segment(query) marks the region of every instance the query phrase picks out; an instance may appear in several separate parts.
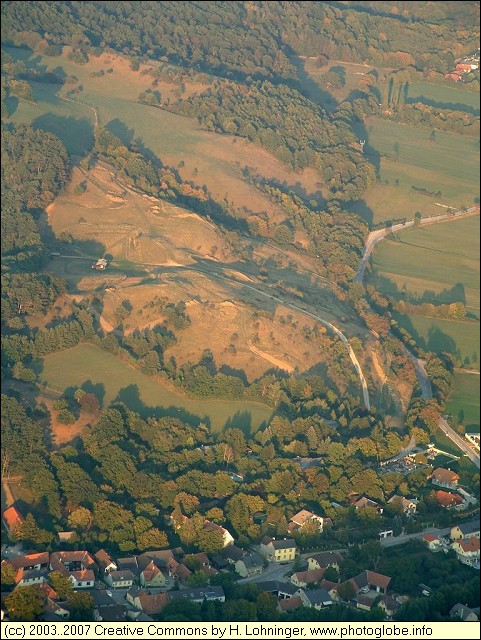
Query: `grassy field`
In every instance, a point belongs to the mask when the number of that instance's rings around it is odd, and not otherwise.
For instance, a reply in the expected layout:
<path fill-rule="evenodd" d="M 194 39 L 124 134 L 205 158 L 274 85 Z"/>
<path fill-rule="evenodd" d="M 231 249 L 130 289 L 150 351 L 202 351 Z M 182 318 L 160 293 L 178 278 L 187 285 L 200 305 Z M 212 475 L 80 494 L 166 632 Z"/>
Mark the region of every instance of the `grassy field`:
<path fill-rule="evenodd" d="M 374 278 L 377 288 L 388 294 L 400 294 L 402 288 L 405 283 L 407 296 L 415 294 L 419 296 L 426 290 L 438 293 L 460 283 L 464 292 L 466 304 L 471 312 L 479 314 L 480 298 L 479 266 L 480 258 L 479 236 L 480 232 L 480 218 L 478 216 L 455 221 L 432 225 L 422 228 L 411 228 L 399 233 L 396 240 L 386 240 L 379 244 L 374 253 L 373 262 L 374 267 L 379 276 Z"/>
<path fill-rule="evenodd" d="M 446 412 L 453 416 L 465 425 L 467 432 L 479 432 L 480 428 L 480 379 L 478 375 L 459 372 L 455 376 L 453 388 L 446 405 Z"/>
<path fill-rule="evenodd" d="M 164 164 L 177 168 L 182 178 L 206 186 L 215 199 L 220 200 L 226 198 L 242 211 L 245 207 L 254 212 L 266 211 L 274 223 L 282 221 L 286 215 L 271 200 L 239 177 L 241 167 L 249 166 L 260 174 L 290 186 L 294 190 L 311 194 L 321 194 L 321 175 L 313 169 L 305 169 L 302 174 L 291 174 L 281 163 L 261 148 L 244 139 L 202 131 L 195 120 L 176 115 L 160 109 L 137 103 L 139 93 L 152 88 L 153 76 L 143 73 L 149 67 L 144 64 L 138 72 L 131 71 L 130 63 L 119 55 L 105 54 L 97 58 L 93 57 L 87 64 L 80 65 L 68 60 L 65 54 L 60 57 L 29 55 L 27 50 L 7 48 L 9 54 L 39 68 L 61 68 L 66 74 L 76 76 L 83 89 L 74 99 L 96 108 L 100 124 L 107 127 L 126 143 L 135 139 L 147 153 L 159 157 Z M 72 154 L 85 152 L 92 140 L 92 110 L 84 106 L 61 100 L 70 85 L 38 84 L 34 86 L 36 105 L 20 100 L 11 116 L 12 122 L 32 124 L 57 133 Z M 178 85 L 160 80 L 156 86 L 163 99 L 175 100 Z M 186 96 L 191 92 L 204 90 L 209 86 L 195 79 L 186 83 Z M 103 70 L 105 74 L 101 78 L 91 75 Z M 84 135 L 79 134 L 83 127 Z"/>
<path fill-rule="evenodd" d="M 420 81 L 422 82 L 413 82 L 409 83 L 408 94 L 408 101 L 413 101 L 425 99 L 434 103 L 438 103 L 440 107 L 450 108 L 454 109 L 457 108 L 469 107 L 479 112 L 480 106 L 480 98 L 479 93 L 467 90 L 455 85 L 441 84 Z"/>
<path fill-rule="evenodd" d="M 457 206 L 461 204 L 470 203 L 479 195 L 479 142 L 473 138 L 448 132 L 437 131 L 435 143 L 429 140 L 430 131 L 378 118 L 370 118 L 367 125 L 368 143 L 383 156 L 381 163 L 381 181 L 391 184 L 399 179 L 399 186 L 408 187 L 413 195 L 412 185 L 433 192 L 441 191 L 442 195 L 438 197 L 423 196 L 428 202 L 432 200 Z"/>
<path fill-rule="evenodd" d="M 399 299 L 404 287 L 407 299 L 415 294 L 420 297 L 426 290 L 438 294 L 444 290 L 453 290 L 453 300 L 466 302 L 469 312 L 479 317 L 480 301 L 479 266 L 480 254 L 479 242 L 480 220 L 478 216 L 462 220 L 434 225 L 420 229 L 408 229 L 398 234 L 398 241 L 388 240 L 380 243 L 373 256 L 374 271 L 371 280 L 376 288 Z M 480 351 L 479 322 L 471 320 L 459 321 L 432 318 L 415 315 L 398 316 L 400 323 L 413 333 L 420 346 L 435 351 L 447 351 L 455 354 L 462 359 L 469 358 L 472 366 L 478 368 Z"/>
<path fill-rule="evenodd" d="M 247 401 L 215 400 L 196 400 L 187 398 L 159 383 L 105 351 L 93 345 L 83 344 L 68 350 L 50 355 L 44 358 L 41 379 L 53 390 L 63 392 L 70 387 L 83 386 L 93 388 L 101 398 L 103 407 L 115 400 L 122 400 L 127 406 L 143 415 L 173 416 L 195 425 L 202 421 L 210 426 L 213 431 L 220 431 L 227 425 L 240 427 L 250 432 L 256 432 L 261 425 L 267 423 L 273 412 L 272 408 L 257 402 Z"/>

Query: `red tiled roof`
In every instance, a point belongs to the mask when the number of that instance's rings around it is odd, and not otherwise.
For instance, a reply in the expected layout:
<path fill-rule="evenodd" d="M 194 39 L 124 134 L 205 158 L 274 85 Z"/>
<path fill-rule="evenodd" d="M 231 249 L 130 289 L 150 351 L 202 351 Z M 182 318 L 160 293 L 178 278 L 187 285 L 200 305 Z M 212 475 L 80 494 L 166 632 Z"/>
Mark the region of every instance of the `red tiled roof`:
<path fill-rule="evenodd" d="M 367 575 L 368 583 L 383 588 L 387 588 L 391 581 L 391 577 L 383 575 L 373 571 L 368 570 Z"/>
<path fill-rule="evenodd" d="M 477 537 L 468 538 L 463 540 L 458 541 L 457 544 L 465 552 L 475 553 L 476 551 L 480 552 L 480 541 Z"/>
<path fill-rule="evenodd" d="M 449 507 L 455 505 L 459 505 L 464 502 L 463 498 L 457 494 L 452 493 L 439 490 L 440 491 L 436 491 L 436 497 L 439 504 L 444 507 Z"/>
<path fill-rule="evenodd" d="M 294 610 L 303 606 L 302 600 L 300 596 L 295 596 L 290 598 L 280 600 L 279 605 L 280 609 L 284 612 L 285 611 L 290 611 Z"/>
<path fill-rule="evenodd" d="M 91 570 L 83 570 L 79 571 L 74 571 L 69 573 L 70 576 L 74 577 L 77 582 L 86 581 L 94 581 L 95 579 L 95 575 L 93 571 Z"/>
<path fill-rule="evenodd" d="M 436 536 L 435 535 L 426 533 L 426 534 L 423 535 L 423 540 L 427 542 L 433 542 L 437 540 L 439 540 L 440 539 Z"/>
<path fill-rule="evenodd" d="M 143 592 L 137 596 L 141 606 L 141 607 L 144 612 L 149 615 L 153 615 L 157 614 L 168 604 L 169 600 L 167 593 L 161 593 L 153 595 L 150 595 L 144 592 Z"/>
<path fill-rule="evenodd" d="M 3 512 L 3 519 L 9 533 L 12 534 L 24 521 L 23 517 L 16 508 L 13 504 L 12 506 L 7 509 Z"/>
<path fill-rule="evenodd" d="M 437 468 L 432 472 L 431 477 L 433 479 L 440 482 L 454 484 L 458 482 L 461 477 L 457 474 L 447 469 L 441 468 Z"/>
<path fill-rule="evenodd" d="M 14 558 L 9 559 L 9 563 L 17 569 L 38 565 L 47 564 L 48 566 L 49 560 L 49 551 L 45 552 L 35 553 L 18 556 Z"/>
<path fill-rule="evenodd" d="M 318 569 L 313 569 L 301 572 L 295 573 L 293 577 L 296 576 L 298 582 L 302 582 L 307 584 L 311 583 L 315 583 L 320 581 L 326 571 L 326 568 L 322 568 Z"/>

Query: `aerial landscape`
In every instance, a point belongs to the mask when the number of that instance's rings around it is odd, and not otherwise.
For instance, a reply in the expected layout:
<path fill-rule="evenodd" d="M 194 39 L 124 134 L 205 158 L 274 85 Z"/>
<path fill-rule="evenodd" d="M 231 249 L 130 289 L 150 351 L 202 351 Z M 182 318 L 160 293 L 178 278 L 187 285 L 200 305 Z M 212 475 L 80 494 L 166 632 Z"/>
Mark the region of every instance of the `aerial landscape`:
<path fill-rule="evenodd" d="M 1 242 L 2 621 L 129 623 L 478 622 L 480 601 L 480 96 L 479 1 L 261 1 L 166 2 L 5 1 L 1 6 L 2 157 Z"/>

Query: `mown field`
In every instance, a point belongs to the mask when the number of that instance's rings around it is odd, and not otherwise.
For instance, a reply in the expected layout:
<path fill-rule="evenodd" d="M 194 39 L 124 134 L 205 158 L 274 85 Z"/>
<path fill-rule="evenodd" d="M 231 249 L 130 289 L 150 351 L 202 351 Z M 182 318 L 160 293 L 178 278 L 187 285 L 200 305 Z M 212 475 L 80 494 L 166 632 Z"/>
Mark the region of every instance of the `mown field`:
<path fill-rule="evenodd" d="M 442 108 L 462 109 L 466 107 L 479 111 L 480 107 L 480 94 L 455 85 L 441 84 L 419 81 L 421 82 L 410 82 L 408 89 L 408 101 L 425 100 L 435 103 Z"/>
<path fill-rule="evenodd" d="M 375 185 L 372 194 L 367 193 L 365 199 L 373 214 L 373 223 L 395 217 L 412 217 L 417 210 L 424 215 L 440 209 L 434 205 L 437 202 L 455 207 L 472 204 L 475 198 L 479 197 L 479 141 L 473 138 L 453 133 L 437 131 L 435 142 L 429 141 L 430 131 L 378 118 L 368 118 L 366 130 L 367 140 L 370 148 L 379 154 L 381 184 Z M 441 195 L 425 195 L 412 188 L 413 186 L 435 194 L 440 192 Z M 389 185 L 389 198 L 385 198 L 384 185 Z"/>
<path fill-rule="evenodd" d="M 94 345 L 83 344 L 68 350 L 48 355 L 44 359 L 41 381 L 54 391 L 62 392 L 71 387 L 81 387 L 93 389 L 100 397 L 103 407 L 115 400 L 123 401 L 127 406 L 143 415 L 172 416 L 177 417 L 191 424 L 197 425 L 201 422 L 209 425 L 213 431 L 220 431 L 225 425 L 236 426 L 253 433 L 270 419 L 274 409 L 261 403 L 249 401 L 215 400 L 196 400 L 187 398 L 164 385 L 152 379 L 123 361 Z"/>
<path fill-rule="evenodd" d="M 426 290 L 438 294 L 444 290 L 452 290 L 453 300 L 467 303 L 468 313 L 479 316 L 480 300 L 479 267 L 480 253 L 479 242 L 480 218 L 475 217 L 429 226 L 421 229 L 411 228 L 398 234 L 398 241 L 386 240 L 379 244 L 373 256 L 373 273 L 371 280 L 374 286 L 385 293 L 400 298 L 404 287 L 407 301 L 413 295 L 421 296 Z M 469 357 L 469 366 L 478 368 L 480 351 L 479 322 L 471 320 L 459 321 L 412 315 L 398 317 L 400 323 L 413 333 L 420 346 L 436 351 L 447 351 L 455 354 L 463 360 Z"/>
<path fill-rule="evenodd" d="M 458 372 L 455 376 L 453 388 L 446 404 L 446 412 L 453 416 L 460 422 L 464 424 L 467 432 L 479 432 L 480 428 L 480 376 L 473 374 Z"/>

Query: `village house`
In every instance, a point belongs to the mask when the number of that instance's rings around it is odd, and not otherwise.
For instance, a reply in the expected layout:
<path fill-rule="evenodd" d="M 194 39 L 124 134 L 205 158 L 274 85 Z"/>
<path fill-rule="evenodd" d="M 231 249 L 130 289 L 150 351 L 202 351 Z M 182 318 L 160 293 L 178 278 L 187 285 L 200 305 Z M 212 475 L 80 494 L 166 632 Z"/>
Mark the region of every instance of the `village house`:
<path fill-rule="evenodd" d="M 458 474 L 448 469 L 440 468 L 434 470 L 431 475 L 431 480 L 433 484 L 444 487 L 448 488 L 455 489 L 458 483 L 460 478 Z"/>
<path fill-rule="evenodd" d="M 136 586 L 132 586 L 126 594 L 126 601 L 136 608 L 150 616 L 159 614 L 169 601 L 169 596 L 165 593 L 161 593 L 153 595 L 149 595 L 146 591 L 140 589 Z"/>
<path fill-rule="evenodd" d="M 366 570 L 352 579 L 357 587 L 357 591 L 363 593 L 371 591 L 385 595 L 392 578 L 370 570 Z"/>
<path fill-rule="evenodd" d="M 181 563 L 177 563 L 174 559 L 169 565 L 170 574 L 174 579 L 179 581 L 181 584 L 185 585 L 190 575 L 192 575 L 192 571 L 188 567 Z"/>
<path fill-rule="evenodd" d="M 388 500 L 388 504 L 394 505 L 396 504 L 400 504 L 402 508 L 403 513 L 406 515 L 411 516 L 415 514 L 417 509 L 417 500 L 409 499 L 403 496 L 395 495 Z"/>
<path fill-rule="evenodd" d="M 300 590 L 296 587 L 290 583 L 285 582 L 277 580 L 272 580 L 270 581 L 256 582 L 256 585 L 259 592 L 264 593 L 268 593 L 273 595 L 280 600 L 284 599 L 288 599 L 296 595 L 300 595 Z"/>
<path fill-rule="evenodd" d="M 161 587 L 165 587 L 166 583 L 166 578 L 164 574 L 161 570 L 155 563 L 152 559 L 146 565 L 140 572 L 139 577 L 140 584 L 144 587 L 155 588 Z"/>
<path fill-rule="evenodd" d="M 472 537 L 465 539 L 456 541 L 452 544 L 452 548 L 456 553 L 458 560 L 464 564 L 472 566 L 480 565 L 480 538 Z"/>
<path fill-rule="evenodd" d="M 168 596 L 170 600 L 177 600 L 179 599 L 186 600 L 195 604 L 201 604 L 205 601 L 214 601 L 225 602 L 225 594 L 223 588 L 220 586 L 208 586 L 169 592 Z"/>
<path fill-rule="evenodd" d="M 300 608 L 304 606 L 301 596 L 294 596 L 287 599 L 283 599 L 279 600 L 278 605 L 278 610 L 282 613 L 292 611 Z"/>
<path fill-rule="evenodd" d="M 300 588 L 304 588 L 311 584 L 315 584 L 319 583 L 322 579 L 326 570 L 324 567 L 319 569 L 313 569 L 305 571 L 299 572 L 294 573 L 291 577 L 291 583 Z"/>
<path fill-rule="evenodd" d="M 205 574 L 209 578 L 217 574 L 219 572 L 212 566 L 212 562 L 208 556 L 205 552 L 199 552 L 195 554 L 192 554 L 192 558 L 193 558 L 198 562 L 199 566 L 198 570 Z"/>
<path fill-rule="evenodd" d="M 269 562 L 281 563 L 294 561 L 296 554 L 297 546 L 294 540 L 290 539 L 285 539 L 278 540 L 268 537 L 264 537 L 262 541 L 261 540 L 260 551 L 261 555 Z"/>
<path fill-rule="evenodd" d="M 37 569 L 28 570 L 24 570 L 20 569 L 17 573 L 15 580 L 17 586 L 30 586 L 39 585 L 43 584 L 47 582 L 48 575 L 48 571 L 44 569 L 37 570 Z"/>
<path fill-rule="evenodd" d="M 319 610 L 327 607 L 332 605 L 332 600 L 328 592 L 324 589 L 317 589 L 313 590 L 300 590 L 300 596 L 304 606 L 306 607 L 313 608 Z"/>
<path fill-rule="evenodd" d="M 423 540 L 426 544 L 429 550 L 433 552 L 436 552 L 441 550 L 442 548 L 442 544 L 440 538 L 432 534 L 427 533 L 423 535 Z"/>
<path fill-rule="evenodd" d="M 20 570 L 26 571 L 48 569 L 49 567 L 49 552 L 32 553 L 8 559 L 8 563 L 14 567 L 17 571 Z"/>
<path fill-rule="evenodd" d="M 50 554 L 50 570 L 59 572 L 70 579 L 74 588 L 89 588 L 94 586 L 95 582 L 95 575 L 93 569 L 96 566 L 94 560 L 86 550 L 78 551 L 65 551 L 55 552 Z"/>
<path fill-rule="evenodd" d="M 101 575 L 109 573 L 110 571 L 114 571 L 118 570 L 118 566 L 112 559 L 105 550 L 101 549 L 93 556 L 100 570 Z"/>
<path fill-rule="evenodd" d="M 234 543 L 234 538 L 228 530 L 223 527 L 212 522 L 208 520 L 205 520 L 203 526 L 204 529 L 221 532 L 223 540 L 223 546 L 226 547 Z"/>
<path fill-rule="evenodd" d="M 449 613 L 451 619 L 456 620 L 461 620 L 467 622 L 479 622 L 479 608 L 476 610 L 469 607 L 460 603 L 456 603 L 451 609 Z"/>
<path fill-rule="evenodd" d="M 464 500 L 459 494 L 455 494 L 450 492 L 446 492 L 441 490 L 437 490 L 435 494 L 437 502 L 442 507 L 448 509 L 458 509 L 464 507 Z"/>
<path fill-rule="evenodd" d="M 94 620 L 97 622 L 122 622 L 126 621 L 127 617 L 127 608 L 119 604 L 114 604 L 98 609 L 94 609 Z"/>
<path fill-rule="evenodd" d="M 105 575 L 104 578 L 105 583 L 112 587 L 114 589 L 127 589 L 131 587 L 134 581 L 135 577 L 130 569 L 126 569 L 122 570 L 112 571 Z"/>
<path fill-rule="evenodd" d="M 264 568 L 264 560 L 259 554 L 254 552 L 254 553 L 244 555 L 244 556 L 235 563 L 235 570 L 242 578 L 250 577 L 255 575 L 259 575 L 263 572 Z"/>
<path fill-rule="evenodd" d="M 339 583 L 330 581 L 323 578 L 319 584 L 319 588 L 324 589 L 328 592 L 334 602 L 340 600 L 337 590 Z"/>
<path fill-rule="evenodd" d="M 234 543 L 224 548 L 219 555 L 214 558 L 216 566 L 219 568 L 223 568 L 222 559 L 225 563 L 224 567 L 225 566 L 230 565 L 235 565 L 238 560 L 242 559 L 246 552 L 246 551 L 238 547 Z"/>
<path fill-rule="evenodd" d="M 343 559 L 342 555 L 336 552 L 329 551 L 327 552 L 322 552 L 308 557 L 307 560 L 309 570 L 314 569 L 326 569 L 331 566 L 339 572 L 340 564 Z"/>
<path fill-rule="evenodd" d="M 403 603 L 403 597 L 387 595 L 382 597 L 377 606 L 384 610 L 385 614 L 389 617 L 393 617 L 397 613 L 401 607 Z"/>
<path fill-rule="evenodd" d="M 116 562 L 118 571 L 125 570 L 130 570 L 134 576 L 138 576 L 139 572 L 138 561 L 137 556 L 132 556 L 130 557 L 118 558 Z"/>
<path fill-rule="evenodd" d="M 319 531 L 322 532 L 324 525 L 324 518 L 313 513 L 307 510 L 303 509 L 292 517 L 288 526 L 289 532 L 300 530 L 309 523 L 315 523 L 319 526 Z"/>
<path fill-rule="evenodd" d="M 480 525 L 479 521 L 472 521 L 470 522 L 456 525 L 451 528 L 450 537 L 451 540 L 454 541 L 467 538 L 475 537 L 480 538 Z"/>
<path fill-rule="evenodd" d="M 358 498 L 356 495 L 351 498 L 351 503 L 355 508 L 357 510 L 367 508 L 372 508 L 376 510 L 380 514 L 382 514 L 384 509 L 381 505 L 370 499 L 364 496 Z"/>
<path fill-rule="evenodd" d="M 44 607 L 43 617 L 46 617 L 56 621 L 65 620 L 69 620 L 70 616 L 70 613 L 67 607 L 67 603 L 63 602 L 57 602 L 52 599 L 47 597 L 45 602 Z M 51 618 L 52 614 L 56 618 Z"/>
<path fill-rule="evenodd" d="M 3 513 L 2 517 L 2 521 L 4 525 L 9 536 L 14 536 L 18 531 L 20 527 L 24 521 L 24 517 L 22 515 L 14 505 L 13 505 L 6 509 Z"/>

